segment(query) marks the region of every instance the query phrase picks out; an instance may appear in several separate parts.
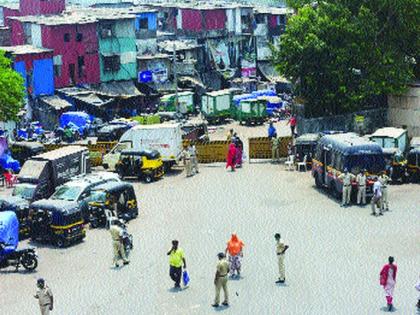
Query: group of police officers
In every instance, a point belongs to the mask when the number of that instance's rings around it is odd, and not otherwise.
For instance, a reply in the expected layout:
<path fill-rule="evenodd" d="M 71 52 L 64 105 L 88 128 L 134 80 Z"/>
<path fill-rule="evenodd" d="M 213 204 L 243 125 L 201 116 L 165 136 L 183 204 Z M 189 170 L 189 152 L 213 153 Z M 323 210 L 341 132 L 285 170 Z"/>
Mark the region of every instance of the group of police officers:
<path fill-rule="evenodd" d="M 341 206 L 344 207 L 348 206 L 350 203 L 352 188 L 352 184 L 354 181 L 357 185 L 357 204 L 362 205 L 366 204 L 366 189 L 367 181 L 366 170 L 362 169 L 356 176 L 349 172 L 347 168 L 345 171 L 336 178 L 341 179 L 343 183 L 342 202 Z M 376 208 L 379 207 L 379 215 L 383 215 L 383 211 L 389 210 L 388 191 L 388 186 L 390 179 L 386 174 L 386 172 L 382 172 L 379 176 L 373 178 L 374 183 L 373 186 L 373 196 L 371 200 L 372 215 L 376 215 Z"/>

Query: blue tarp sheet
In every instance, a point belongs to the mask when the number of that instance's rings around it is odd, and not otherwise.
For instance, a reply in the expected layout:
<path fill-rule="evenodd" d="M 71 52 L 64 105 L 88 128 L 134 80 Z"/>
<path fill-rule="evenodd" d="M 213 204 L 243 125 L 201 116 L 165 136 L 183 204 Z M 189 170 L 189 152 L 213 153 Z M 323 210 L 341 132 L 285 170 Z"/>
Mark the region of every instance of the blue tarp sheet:
<path fill-rule="evenodd" d="M 33 65 L 33 96 L 46 95 L 54 95 L 54 83 L 53 66 L 53 62 L 51 58 L 49 59 L 44 59 L 34 60 Z"/>
<path fill-rule="evenodd" d="M 4 243 L 7 245 L 5 249 L 1 252 L 0 251 L 0 256 L 9 252 L 13 251 L 17 248 L 18 244 L 19 228 L 19 223 L 15 213 L 11 211 L 0 212 L 0 242 Z"/>
<path fill-rule="evenodd" d="M 82 112 L 66 112 L 61 115 L 60 120 L 60 127 L 63 128 L 70 124 L 70 126 L 77 126 L 78 130 L 79 130 L 80 134 L 84 134 L 85 129 L 90 127 L 90 122 L 91 117 L 86 113 Z"/>
<path fill-rule="evenodd" d="M 11 155 L 7 154 L 2 154 L 0 157 L 0 165 L 5 169 L 11 169 L 14 173 L 18 173 L 19 172 L 21 167 L 19 161 L 16 160 L 11 157 Z"/>

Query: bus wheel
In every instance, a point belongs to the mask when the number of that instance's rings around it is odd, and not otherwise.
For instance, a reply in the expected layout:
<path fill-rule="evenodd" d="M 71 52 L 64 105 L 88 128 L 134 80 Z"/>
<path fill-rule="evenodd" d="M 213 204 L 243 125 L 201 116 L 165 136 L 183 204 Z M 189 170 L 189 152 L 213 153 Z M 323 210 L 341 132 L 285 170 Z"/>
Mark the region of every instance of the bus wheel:
<path fill-rule="evenodd" d="M 145 181 L 146 183 L 150 183 L 154 180 L 153 179 L 151 174 L 147 174 L 146 176 L 145 174 Z"/>
<path fill-rule="evenodd" d="M 64 248 L 66 245 L 66 243 L 64 239 L 58 238 L 60 239 L 57 239 L 55 243 L 56 243 L 56 246 L 60 248 Z"/>

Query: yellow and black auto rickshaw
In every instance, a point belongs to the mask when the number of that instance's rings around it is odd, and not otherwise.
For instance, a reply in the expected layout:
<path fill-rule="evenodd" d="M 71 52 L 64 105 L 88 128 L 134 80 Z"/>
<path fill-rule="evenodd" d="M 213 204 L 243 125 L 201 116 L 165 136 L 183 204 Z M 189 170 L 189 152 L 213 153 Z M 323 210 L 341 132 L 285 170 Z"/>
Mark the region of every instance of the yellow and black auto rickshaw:
<path fill-rule="evenodd" d="M 411 182 L 415 183 L 420 181 L 420 147 L 418 147 L 410 150 L 407 156 L 407 173 L 409 174 L 409 178 Z"/>
<path fill-rule="evenodd" d="M 125 182 L 108 182 L 95 187 L 92 189 L 89 201 L 90 225 L 94 228 L 107 226 L 107 216 L 105 211 L 109 210 L 112 216 L 128 221 L 137 217 L 138 215 L 138 206 L 136 197 L 133 186 L 129 183 Z"/>
<path fill-rule="evenodd" d="M 59 247 L 64 247 L 76 242 L 80 241 L 86 236 L 86 232 L 82 215 L 79 205 L 75 202 L 60 200 L 42 200 L 32 203 L 30 209 L 31 231 L 31 239 L 35 241 L 49 242 Z"/>
<path fill-rule="evenodd" d="M 164 171 L 163 164 L 161 157 L 158 151 L 154 150 L 150 151 L 146 150 L 126 149 L 121 152 L 119 160 L 116 165 L 116 170 L 121 178 L 128 177 L 137 177 L 144 180 L 145 182 L 149 183 L 156 180 L 164 175 Z"/>

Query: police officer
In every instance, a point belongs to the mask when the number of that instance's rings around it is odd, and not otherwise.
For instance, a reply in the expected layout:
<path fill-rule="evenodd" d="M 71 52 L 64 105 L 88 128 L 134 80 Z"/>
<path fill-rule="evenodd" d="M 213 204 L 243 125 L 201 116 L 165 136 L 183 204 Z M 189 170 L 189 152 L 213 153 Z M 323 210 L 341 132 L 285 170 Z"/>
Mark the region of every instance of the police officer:
<path fill-rule="evenodd" d="M 380 184 L 381 182 L 382 196 L 382 210 L 389 211 L 389 205 L 388 196 L 389 198 L 388 191 L 388 186 L 390 179 L 386 174 L 386 172 L 384 171 L 380 174 L 379 178 Z"/>
<path fill-rule="evenodd" d="M 343 186 L 342 201 L 342 205 L 340 206 L 344 207 L 350 204 L 351 188 L 351 183 L 355 178 L 355 176 L 353 174 L 349 173 L 347 168 L 345 168 L 344 171 L 345 172 L 338 177 L 338 178 L 343 181 Z"/>
<path fill-rule="evenodd" d="M 365 174 L 366 170 L 360 170 L 360 171 L 356 178 L 356 181 L 358 185 L 357 201 L 357 205 L 358 203 L 360 206 L 361 200 L 363 205 L 366 204 L 366 176 Z"/>
<path fill-rule="evenodd" d="M 37 281 L 37 285 L 38 289 L 35 296 L 34 297 L 38 300 L 40 308 L 41 314 L 42 315 L 48 315 L 53 309 L 53 296 L 51 291 L 47 285 L 45 284 L 45 280 L 41 278 L 40 277 Z"/>
<path fill-rule="evenodd" d="M 223 287 L 224 295 L 224 302 L 222 303 L 225 307 L 229 305 L 227 284 L 228 280 L 229 264 L 227 260 L 226 259 L 225 254 L 221 252 L 218 256 L 219 261 L 216 268 L 216 272 L 214 281 L 216 292 L 214 303 L 212 306 L 217 308 L 218 306 L 219 308 L 220 298 L 220 292 Z"/>
<path fill-rule="evenodd" d="M 191 157 L 192 169 L 193 169 L 195 173 L 199 173 L 198 165 L 197 152 L 195 145 L 191 145 L 191 143 L 188 148 Z"/>
<path fill-rule="evenodd" d="M 114 254 L 113 263 L 117 269 L 119 266 L 118 262 L 121 258 L 123 260 L 123 264 L 125 265 L 129 264 L 129 260 L 127 259 L 123 242 L 124 231 L 121 226 L 121 224 L 119 220 L 115 220 L 111 222 L 111 224 L 110 231 L 112 239 L 113 247 L 113 252 Z"/>
<path fill-rule="evenodd" d="M 192 176 L 192 168 L 191 157 L 190 153 L 187 148 L 186 146 L 182 152 L 181 156 L 183 160 L 186 171 L 186 176 L 188 177 Z"/>
<path fill-rule="evenodd" d="M 281 235 L 278 233 L 275 234 L 276 246 L 276 253 L 278 260 L 279 275 L 279 279 L 275 282 L 278 284 L 286 282 L 285 281 L 285 264 L 284 266 L 285 253 L 289 246 L 285 244 L 285 242 L 281 239 Z"/>
<path fill-rule="evenodd" d="M 279 138 L 277 138 L 277 134 L 274 134 L 272 138 L 271 137 L 272 147 L 272 161 L 274 162 L 278 162 L 279 160 Z"/>

